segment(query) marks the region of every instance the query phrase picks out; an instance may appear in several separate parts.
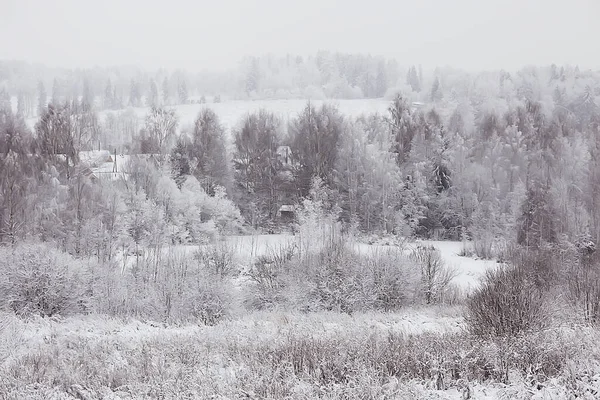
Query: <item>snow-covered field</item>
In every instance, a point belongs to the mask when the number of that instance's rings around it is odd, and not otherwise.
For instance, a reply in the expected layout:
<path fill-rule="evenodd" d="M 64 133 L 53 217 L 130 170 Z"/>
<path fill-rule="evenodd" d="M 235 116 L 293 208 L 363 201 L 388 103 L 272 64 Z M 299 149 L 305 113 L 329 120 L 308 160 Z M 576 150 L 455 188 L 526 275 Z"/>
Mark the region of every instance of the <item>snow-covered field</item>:
<path fill-rule="evenodd" d="M 463 242 L 449 241 L 419 241 L 405 245 L 404 251 L 408 253 L 417 245 L 433 246 L 439 250 L 446 266 L 456 270 L 457 274 L 452 282 L 467 293 L 477 286 L 487 270 L 493 268 L 497 265 L 496 261 L 470 258 L 459 255 L 463 246 Z M 276 235 L 232 236 L 227 237 L 226 242 L 229 247 L 243 259 L 248 260 L 272 250 L 277 250 L 294 242 L 296 238 L 291 235 L 280 234 Z M 372 245 L 361 243 L 350 244 L 360 252 L 366 254 L 384 250 L 391 246 Z"/>
<path fill-rule="evenodd" d="M 0 315 L 0 399 L 131 399 L 154 398 L 270 399 L 353 398 L 376 399 L 464 399 L 464 379 L 448 378 L 442 390 L 436 388 L 436 362 L 457 362 L 459 370 L 476 376 L 483 373 L 477 369 L 478 357 L 484 357 L 484 362 L 499 363 L 503 353 L 491 342 L 483 349 L 469 348 L 466 336 L 460 333 L 460 308 L 430 308 L 408 310 L 395 313 L 371 313 L 352 315 L 324 312 L 308 314 L 277 312 L 255 312 L 212 326 L 168 326 L 156 322 L 126 321 L 98 316 L 81 316 L 62 319 L 35 318 L 25 321 L 9 315 Z M 581 393 L 578 398 L 593 399 L 600 382 L 596 362 L 599 352 L 593 349 L 599 335 L 593 329 L 569 329 L 538 338 L 543 349 L 569 347 L 565 352 L 592 348 L 590 353 L 581 352 L 571 365 L 573 375 L 548 379 L 537 389 L 519 371 L 509 371 L 508 382 L 489 381 L 483 384 L 473 380 L 468 382 L 472 399 L 568 399 L 570 393 Z M 439 359 L 436 350 L 457 357 L 459 361 Z"/>
<path fill-rule="evenodd" d="M 341 312 L 247 311 L 242 307 L 234 309 L 215 326 L 191 323 L 171 324 L 143 319 L 122 319 L 98 315 L 21 319 L 9 314 L 0 314 L 0 399 L 130 399 L 153 398 L 272 399 L 353 398 L 376 399 L 464 399 L 466 384 L 473 399 L 566 399 L 570 393 L 585 394 L 579 398 L 591 398 L 600 391 L 600 351 L 597 347 L 598 333 L 592 328 L 564 327 L 538 332 L 516 344 L 523 347 L 508 352 L 501 346 L 513 346 L 499 341 L 476 341 L 466 333 L 462 306 L 410 306 L 394 312 Z M 492 261 L 477 260 L 459 256 L 462 242 L 427 241 L 406 243 L 403 248 L 408 253 L 414 245 L 425 244 L 438 248 L 446 264 L 455 267 L 458 273 L 454 283 L 468 291 L 473 288 L 486 270 L 497 265 Z M 235 254 L 238 262 L 247 264 L 260 255 L 290 244 L 297 238 L 291 235 L 229 236 L 217 245 Z M 522 370 L 531 362 L 539 364 L 553 362 L 571 369 L 552 373 L 547 379 L 529 375 Z M 382 251 L 391 246 L 353 243 L 354 248 L 362 253 Z M 179 246 L 170 250 L 187 253 L 197 250 L 198 246 Z M 444 370 L 445 382 L 439 390 L 437 370 Z M 506 379 L 498 379 L 506 365 L 512 365 Z M 545 383 L 537 388 L 530 379 L 540 379 Z"/>
<path fill-rule="evenodd" d="M 246 101 L 238 100 L 224 101 L 220 103 L 194 104 L 178 105 L 173 107 L 179 117 L 180 127 L 188 125 L 193 123 L 199 111 L 203 108 L 209 108 L 215 111 L 221 120 L 221 122 L 228 131 L 237 125 L 245 115 L 263 109 L 270 111 L 279 117 L 284 123 L 295 118 L 303 109 L 306 105 L 308 100 L 295 99 L 291 100 L 264 100 Z M 356 100 L 311 100 L 311 103 L 318 107 L 325 103 L 337 106 L 342 115 L 353 117 L 375 113 L 385 114 L 390 102 L 383 99 L 358 99 Z M 131 108 L 141 120 L 147 115 L 149 107 Z M 26 121 L 32 129 L 38 118 L 30 118 Z M 102 120 L 108 112 L 120 112 L 125 110 L 117 111 L 102 111 L 98 114 Z"/>
<path fill-rule="evenodd" d="M 193 124 L 198 112 L 203 108 L 209 108 L 215 111 L 225 128 L 229 130 L 237 125 L 245 115 L 263 109 L 270 111 L 286 122 L 297 117 L 306 105 L 308 100 L 265 100 L 245 101 L 235 100 L 218 103 L 196 104 L 178 105 L 174 107 L 180 119 L 180 127 L 189 124 Z M 363 114 L 380 113 L 385 113 L 390 102 L 382 99 L 361 99 L 357 100 L 310 100 L 317 107 L 325 103 L 336 105 L 342 114 L 355 117 Z M 149 108 L 134 108 L 135 113 L 142 119 L 149 112 Z M 102 112 L 99 116 L 103 116 L 107 112 Z"/>

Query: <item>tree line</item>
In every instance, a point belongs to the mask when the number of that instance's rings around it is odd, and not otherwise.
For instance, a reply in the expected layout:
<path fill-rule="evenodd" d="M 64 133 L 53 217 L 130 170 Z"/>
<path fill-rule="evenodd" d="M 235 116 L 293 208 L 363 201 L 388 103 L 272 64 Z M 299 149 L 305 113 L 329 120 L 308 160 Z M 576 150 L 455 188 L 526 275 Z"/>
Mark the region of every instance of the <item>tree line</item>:
<path fill-rule="evenodd" d="M 532 247 L 566 238 L 588 237 L 600 240 L 598 140 L 600 115 L 596 102 L 598 88 L 594 74 L 565 69 L 551 68 L 539 71 L 524 70 L 517 76 L 502 74 L 487 81 L 488 92 L 473 88 L 468 97 L 460 96 L 461 84 L 443 89 L 439 79 L 439 91 L 425 107 L 416 110 L 407 96 L 397 95 L 384 115 L 343 116 L 335 106 L 307 103 L 301 113 L 287 124 L 267 109 L 248 115 L 228 134 L 216 113 L 207 106 L 200 111 L 192 127 L 180 128 L 175 110 L 153 106 L 143 122 L 127 112 L 99 119 L 94 105 L 83 99 L 45 106 L 32 133 L 21 115 L 15 114 L 5 101 L 0 116 L 1 191 L 0 241 L 12 243 L 26 236 L 58 241 L 72 252 L 81 253 L 84 241 L 95 241 L 93 252 L 118 242 L 138 245 L 142 239 L 162 244 L 196 241 L 220 232 L 253 229 L 274 232 L 288 228 L 281 218 L 280 207 L 298 205 L 307 197 L 315 177 L 324 183 L 327 206 L 347 228 L 357 232 L 474 241 L 477 254 L 489 257 L 498 243 L 515 241 Z M 127 143 L 129 178 L 110 183 L 98 179 L 80 159 L 80 152 L 109 147 L 112 139 Z M 111 231 L 94 238 L 83 238 L 95 230 L 89 224 Z M 117 220 L 124 225 L 119 232 L 111 232 Z"/>

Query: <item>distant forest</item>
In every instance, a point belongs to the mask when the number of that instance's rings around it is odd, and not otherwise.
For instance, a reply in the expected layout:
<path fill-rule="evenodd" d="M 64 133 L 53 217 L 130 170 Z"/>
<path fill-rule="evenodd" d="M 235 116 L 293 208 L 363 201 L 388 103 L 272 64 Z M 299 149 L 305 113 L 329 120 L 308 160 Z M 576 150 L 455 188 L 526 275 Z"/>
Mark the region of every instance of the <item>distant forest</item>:
<path fill-rule="evenodd" d="M 169 89 L 157 96 L 157 86 L 147 93 L 147 81 L 136 78 L 95 75 L 93 71 L 72 71 L 70 87 L 63 78 L 46 98 L 40 81 L 36 127 L 32 131 L 26 126 L 23 101 L 14 114 L 10 99 L 16 89 L 17 75 L 3 63 L 4 87 L 0 111 L 0 242 L 14 242 L 29 237 L 58 242 L 63 250 L 110 258 L 116 248 L 199 242 L 215 235 L 253 229 L 272 232 L 290 228 L 290 221 L 282 220 L 281 207 L 298 208 L 306 198 L 315 199 L 351 231 L 415 237 L 474 240 L 479 255 L 492 258 L 492 247 L 517 242 L 532 247 L 565 239 L 572 243 L 587 237 L 600 241 L 600 73 L 568 67 L 525 68 L 512 75 L 503 71 L 473 74 L 438 68 L 435 76 L 425 80 L 415 67 L 396 80 L 402 88 L 393 93 L 382 84 L 376 95 L 391 95 L 388 112 L 383 115 L 344 116 L 334 105 L 308 105 L 292 120 L 285 123 L 267 109 L 245 116 L 229 133 L 209 105 L 202 107 L 193 126 L 181 127 L 176 108 L 161 105 L 165 93 L 175 96 L 175 87 L 188 80 L 177 81 L 177 73 L 163 77 Z M 282 58 L 269 67 L 268 59 L 252 59 L 243 71 L 258 73 L 245 75 L 239 92 L 252 82 L 251 93 L 264 92 L 277 74 L 266 75 L 264 71 L 281 64 L 281 71 L 304 71 L 302 66 L 315 65 L 315 81 L 362 79 L 358 84 L 377 87 L 377 64 L 384 67 L 386 79 L 391 79 L 391 63 L 366 57 L 352 59 L 320 52 L 314 59 Z M 115 182 L 95 178 L 94 165 L 83 152 L 102 149 L 112 153 L 117 144 L 131 156 L 122 170 L 128 174 Z M 120 101 L 138 104 L 144 99 L 156 99 L 143 121 L 129 110 L 98 114 L 103 107 L 114 108 L 115 92 Z M 373 68 L 373 80 L 365 81 L 364 69 L 341 69 L 362 59 Z M 186 87 L 187 94 L 201 90 L 199 81 Z M 424 104 L 415 109 L 415 100 Z"/>
<path fill-rule="evenodd" d="M 170 71 L 162 69 L 152 71 L 126 66 L 106 68 L 76 69 L 52 68 L 41 65 L 15 61 L 0 61 L 0 86 L 21 103 L 20 109 L 28 117 L 38 115 L 39 103 L 47 101 L 62 102 L 85 97 L 99 109 L 118 109 L 130 106 L 174 105 L 200 101 L 203 96 L 221 96 L 231 99 L 323 99 L 327 98 L 348 99 L 391 97 L 393 90 L 421 92 L 430 88 L 435 82 L 423 77 L 423 72 L 420 66 L 401 67 L 397 60 L 363 55 L 333 53 L 322 51 L 313 56 L 305 57 L 288 55 L 284 57 L 269 56 L 244 58 L 236 68 L 221 72 L 192 72 L 181 69 Z"/>

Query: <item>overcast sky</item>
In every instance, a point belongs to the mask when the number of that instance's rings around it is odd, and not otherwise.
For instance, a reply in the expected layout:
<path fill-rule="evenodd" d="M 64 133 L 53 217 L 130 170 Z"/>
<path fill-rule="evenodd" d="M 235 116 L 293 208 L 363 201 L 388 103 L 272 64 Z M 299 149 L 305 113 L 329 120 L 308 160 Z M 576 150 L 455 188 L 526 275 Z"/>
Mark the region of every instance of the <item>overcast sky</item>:
<path fill-rule="evenodd" d="M 189 0 L 0 0 L 0 59 L 17 59 L 67 67 L 90 67 L 96 65 L 133 64 L 146 67 L 181 67 L 193 70 L 233 67 L 242 56 L 252 54 L 310 54 L 320 49 L 397 57 L 402 65 L 421 64 L 426 68 L 445 65 L 469 69 L 512 69 L 528 64 L 577 64 L 582 68 L 600 68 L 600 0 L 302 0 Z"/>

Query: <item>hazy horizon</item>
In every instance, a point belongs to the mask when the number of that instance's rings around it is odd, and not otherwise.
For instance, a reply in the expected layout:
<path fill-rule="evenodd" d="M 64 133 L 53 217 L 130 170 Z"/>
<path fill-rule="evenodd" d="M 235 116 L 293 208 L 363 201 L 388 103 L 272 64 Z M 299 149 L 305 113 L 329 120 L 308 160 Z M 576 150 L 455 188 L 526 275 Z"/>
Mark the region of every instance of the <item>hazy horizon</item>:
<path fill-rule="evenodd" d="M 479 2 L 470 0 L 447 1 L 429 0 L 419 2 L 374 0 L 366 8 L 363 2 L 330 0 L 295 2 L 261 1 L 259 6 L 237 0 L 187 2 L 180 0 L 165 2 L 133 0 L 123 4 L 115 0 L 97 1 L 60 0 L 49 2 L 34 0 L 6 0 L 0 18 L 0 33 L 5 39 L 0 44 L 0 59 L 19 60 L 56 67 L 87 68 L 96 66 L 131 65 L 147 68 L 182 68 L 190 70 L 213 70 L 234 68 L 244 56 L 270 54 L 278 55 L 293 54 L 309 55 L 321 50 L 371 54 L 396 58 L 402 65 L 421 64 L 427 69 L 446 65 L 467 70 L 514 69 L 529 65 L 569 64 L 594 69 L 600 67 L 600 53 L 592 51 L 594 39 L 600 36 L 600 26 L 591 20 L 600 13 L 600 1 L 579 0 L 568 3 L 555 0 L 519 2 L 515 0 Z"/>

